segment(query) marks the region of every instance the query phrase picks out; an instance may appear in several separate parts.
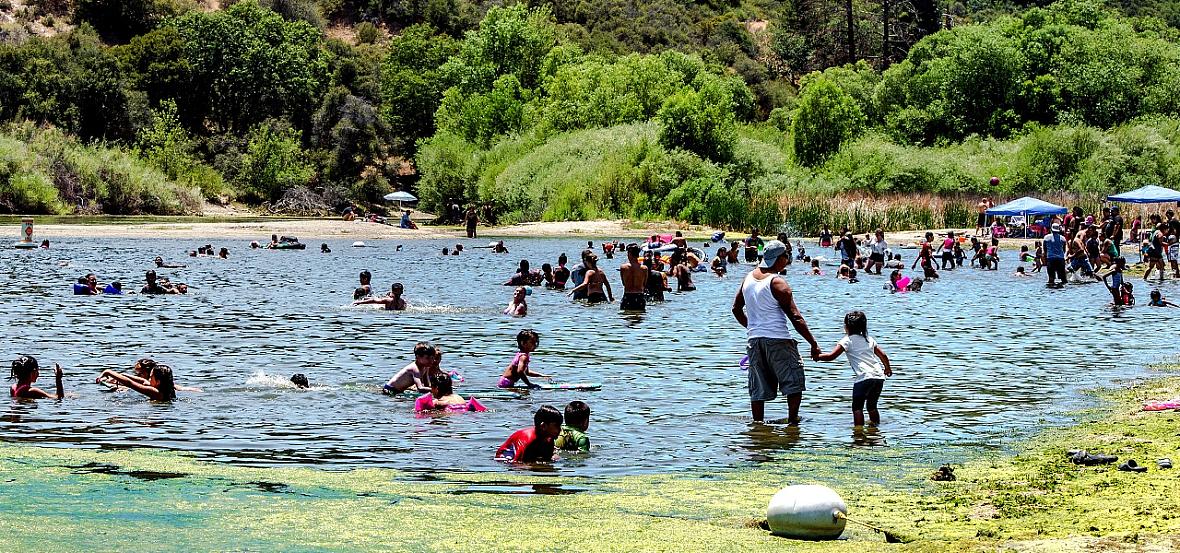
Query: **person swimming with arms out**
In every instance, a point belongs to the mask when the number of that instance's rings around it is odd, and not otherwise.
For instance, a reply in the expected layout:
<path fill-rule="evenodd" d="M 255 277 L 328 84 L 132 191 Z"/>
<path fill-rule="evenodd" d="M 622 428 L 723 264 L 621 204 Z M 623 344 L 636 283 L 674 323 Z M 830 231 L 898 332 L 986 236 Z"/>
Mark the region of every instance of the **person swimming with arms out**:
<path fill-rule="evenodd" d="M 523 286 L 518 286 L 514 291 L 513 296 L 509 304 L 502 313 L 515 317 L 525 317 L 528 311 L 526 300 L 528 290 Z"/>
<path fill-rule="evenodd" d="M 532 427 L 519 430 L 513 433 L 496 451 L 495 459 L 503 462 L 524 464 L 533 463 L 548 463 L 556 460 L 554 453 L 554 442 L 561 433 L 563 421 L 562 413 L 550 405 L 544 405 L 534 414 L 534 423 Z"/>
<path fill-rule="evenodd" d="M 414 408 L 415 412 L 422 414 L 434 411 L 455 412 L 483 412 L 487 410 L 475 397 L 465 399 L 453 391 L 453 381 L 450 375 L 439 372 L 430 375 L 430 391 L 416 399 Z"/>
<path fill-rule="evenodd" d="M 125 378 L 138 381 L 141 385 L 150 385 L 150 371 L 159 365 L 157 362 L 149 358 L 141 358 L 135 362 L 132 368 L 132 374 L 121 373 Z M 173 382 L 174 389 L 179 392 L 203 392 L 201 388 L 193 387 L 189 387 L 177 385 Z M 116 387 L 119 385 L 119 381 L 108 378 L 104 378 L 100 375 L 96 382 Z"/>
<path fill-rule="evenodd" d="M 429 380 L 431 375 L 441 373 L 439 366 L 441 360 L 441 356 L 437 348 L 429 342 L 418 342 L 415 346 L 413 351 L 415 360 L 404 367 L 392 377 L 383 386 L 383 393 L 390 395 L 396 395 L 408 391 L 419 393 L 430 391 Z"/>
<path fill-rule="evenodd" d="M 498 388 L 508 388 L 517 387 L 517 381 L 523 382 L 524 386 L 530 389 L 535 389 L 540 387 L 530 382 L 528 377 L 551 378 L 551 376 L 529 370 L 530 354 L 535 351 L 539 344 L 539 334 L 529 328 L 519 332 L 517 336 L 518 352 L 503 373 L 498 383 Z"/>
<path fill-rule="evenodd" d="M 382 305 L 385 310 L 389 310 L 404 311 L 407 307 L 407 303 L 402 296 L 404 289 L 402 283 L 392 283 L 390 295 L 374 298 L 365 298 L 354 302 L 353 305 L 365 305 L 369 304 Z"/>
<path fill-rule="evenodd" d="M 555 449 L 559 450 L 584 453 L 590 451 L 590 439 L 586 433 L 588 429 L 591 410 L 587 404 L 581 401 L 575 400 L 567 404 L 564 411 L 564 422 L 560 433 L 554 443 Z"/>
<path fill-rule="evenodd" d="M 865 421 L 863 408 L 868 407 L 870 425 L 875 426 L 881 424 L 877 405 L 885 379 L 893 374 L 888 357 L 873 338 L 867 336 L 867 318 L 862 311 L 853 311 L 846 314 L 844 321 L 845 335 L 830 352 L 813 355 L 813 360 L 826 362 L 835 360 L 842 354 L 846 354 L 854 375 L 852 408 L 855 427 L 863 427 Z"/>
<path fill-rule="evenodd" d="M 54 363 L 55 393 L 52 394 L 41 389 L 33 386 L 39 377 L 39 366 L 37 360 L 31 355 L 20 355 L 12 362 L 10 378 L 17 381 L 10 388 L 10 397 L 20 399 L 64 399 L 63 371 L 59 364 Z"/>
<path fill-rule="evenodd" d="M 176 389 L 172 370 L 167 365 L 156 364 L 149 369 L 147 382 L 143 383 L 139 378 L 132 378 L 110 369 L 103 371 L 96 380 L 96 384 L 106 381 L 130 388 L 142 394 L 153 401 L 171 401 L 176 399 Z"/>
<path fill-rule="evenodd" d="M 158 256 L 153 260 L 157 268 L 166 268 L 170 269 L 177 268 L 185 268 L 187 265 L 180 264 L 166 263 L 162 257 Z"/>

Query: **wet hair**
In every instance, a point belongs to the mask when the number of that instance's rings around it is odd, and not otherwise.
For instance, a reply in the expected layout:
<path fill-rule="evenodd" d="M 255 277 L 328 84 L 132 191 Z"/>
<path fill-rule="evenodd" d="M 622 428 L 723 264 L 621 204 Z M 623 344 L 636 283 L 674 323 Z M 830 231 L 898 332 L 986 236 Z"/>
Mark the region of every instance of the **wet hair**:
<path fill-rule="evenodd" d="M 844 319 L 844 325 L 848 335 L 859 335 L 867 339 L 867 318 L 864 312 L 858 310 L 847 313 Z"/>
<path fill-rule="evenodd" d="M 359 276 L 360 281 L 363 283 L 371 281 L 371 273 L 367 270 L 363 270 Z"/>
<path fill-rule="evenodd" d="M 1153 300 L 1158 300 L 1162 298 L 1161 292 L 1157 289 L 1155 289 L 1150 292 L 1150 298 Z"/>
<path fill-rule="evenodd" d="M 298 373 L 291 376 L 290 381 L 298 388 L 309 388 L 310 386 L 309 382 L 306 376 L 302 373 Z"/>
<path fill-rule="evenodd" d="M 527 274 L 529 271 L 530 265 L 527 259 L 522 259 L 519 264 L 518 271 L 522 274 Z"/>
<path fill-rule="evenodd" d="M 152 370 L 156 368 L 157 364 L 155 360 L 148 358 L 141 358 L 136 361 L 132 369 L 137 373 L 141 371 L 149 375 Z"/>
<path fill-rule="evenodd" d="M 819 267 L 819 259 L 812 259 L 811 262 L 811 266 L 814 267 Z"/>
<path fill-rule="evenodd" d="M 681 237 L 683 236 L 681 231 L 677 230 L 676 232 L 675 230 L 675 237 Z"/>
<path fill-rule="evenodd" d="M 641 249 L 638 244 L 633 243 L 627 246 L 626 250 L 628 255 L 637 257 L 641 254 Z"/>
<path fill-rule="evenodd" d="M 567 404 L 564 410 L 564 423 L 573 426 L 580 426 L 588 422 L 591 411 L 590 407 L 585 403 L 578 400 L 574 400 Z"/>
<path fill-rule="evenodd" d="M 402 283 L 398 282 L 396 282 L 391 285 L 391 292 L 394 290 L 403 290 L 404 292 L 404 287 Z"/>
<path fill-rule="evenodd" d="M 544 263 L 541 269 L 543 273 L 548 273 L 552 272 L 552 265 L 548 263 Z"/>
<path fill-rule="evenodd" d="M 111 283 L 111 288 L 112 286 L 115 290 L 122 291 L 122 285 L 119 281 L 115 281 Z"/>
<path fill-rule="evenodd" d="M 523 348 L 523 344 L 530 340 L 533 340 L 539 342 L 539 334 L 531 329 L 524 329 L 519 332 L 517 336 L 517 342 L 519 347 Z"/>
<path fill-rule="evenodd" d="M 176 399 L 174 379 L 172 369 L 166 365 L 158 365 L 149 372 L 149 381 L 153 375 L 159 385 L 157 388 L 162 395 L 164 400 L 172 400 Z"/>
<path fill-rule="evenodd" d="M 563 265 L 567 263 L 568 259 L 567 254 L 563 253 L 559 255 L 558 259 L 558 263 L 559 265 Z"/>
<path fill-rule="evenodd" d="M 563 422 L 563 418 L 562 413 L 558 411 L 555 407 L 548 405 L 542 405 L 536 412 L 534 416 L 534 426 L 538 427 L 546 423 L 561 425 Z"/>
<path fill-rule="evenodd" d="M 154 270 L 150 270 L 145 273 L 145 279 L 154 279 L 158 276 Z"/>
<path fill-rule="evenodd" d="M 38 370 L 39 366 L 35 357 L 22 354 L 17 357 L 11 364 L 11 374 L 10 378 L 22 381 L 29 379 L 34 371 Z"/>
<path fill-rule="evenodd" d="M 227 257 L 229 253 L 227 248 L 221 248 L 219 255 L 223 257 Z"/>
<path fill-rule="evenodd" d="M 1025 273 L 1025 269 L 1023 266 L 1019 266 L 1016 270 L 1017 273 L 1023 274 Z"/>
<path fill-rule="evenodd" d="M 359 287 L 354 290 L 353 299 L 358 300 L 366 296 L 367 292 L 363 287 Z"/>
<path fill-rule="evenodd" d="M 900 261 L 902 258 L 901 254 L 895 254 L 894 257 L 894 259 Z"/>
<path fill-rule="evenodd" d="M 445 255 L 443 256 L 449 255 L 450 251 L 447 247 L 443 247 L 441 251 L 441 255 Z"/>
<path fill-rule="evenodd" d="M 438 351 L 436 347 L 429 342 L 419 342 L 415 344 L 414 351 L 414 356 L 429 356 L 433 357 Z"/>
<path fill-rule="evenodd" d="M 453 382 L 452 378 L 449 374 L 441 372 L 435 372 L 430 375 L 429 381 L 431 387 L 438 389 L 440 397 L 441 396 L 449 395 L 453 393 Z"/>

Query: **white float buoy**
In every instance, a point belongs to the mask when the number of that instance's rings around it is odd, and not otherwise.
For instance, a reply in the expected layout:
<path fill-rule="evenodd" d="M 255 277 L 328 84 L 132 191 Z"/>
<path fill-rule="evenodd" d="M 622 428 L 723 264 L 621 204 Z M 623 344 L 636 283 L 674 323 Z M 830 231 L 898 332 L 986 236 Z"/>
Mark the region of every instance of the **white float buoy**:
<path fill-rule="evenodd" d="M 357 241 L 352 244 L 352 247 L 366 247 L 366 244 L 362 241 Z"/>
<path fill-rule="evenodd" d="M 23 219 L 21 227 L 21 240 L 13 245 L 19 249 L 34 249 L 38 246 L 32 241 L 33 231 L 33 219 Z"/>
<path fill-rule="evenodd" d="M 783 488 L 771 498 L 767 510 L 767 522 L 772 534 L 788 538 L 814 540 L 830 540 L 838 538 L 845 529 L 846 519 L 836 513 L 847 515 L 847 506 L 843 499 L 832 489 L 819 485 L 791 485 Z"/>

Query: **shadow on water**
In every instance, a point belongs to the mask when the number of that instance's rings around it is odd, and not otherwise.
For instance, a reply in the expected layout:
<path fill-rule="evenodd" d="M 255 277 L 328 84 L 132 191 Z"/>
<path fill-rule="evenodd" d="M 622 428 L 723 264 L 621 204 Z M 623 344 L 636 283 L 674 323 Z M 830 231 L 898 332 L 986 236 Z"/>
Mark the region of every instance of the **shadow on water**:
<path fill-rule="evenodd" d="M 173 472 L 157 471 L 135 470 L 122 470 L 119 466 L 106 463 L 89 462 L 82 465 L 66 467 L 73 469 L 74 474 L 105 474 L 127 476 L 141 480 L 148 481 L 152 481 L 165 480 L 188 477 L 190 474 Z"/>
<path fill-rule="evenodd" d="M 503 483 L 492 482 L 477 484 L 449 492 L 454 495 L 484 494 L 503 495 L 570 495 L 588 491 L 587 489 L 556 484 L 520 484 L 503 482 Z"/>

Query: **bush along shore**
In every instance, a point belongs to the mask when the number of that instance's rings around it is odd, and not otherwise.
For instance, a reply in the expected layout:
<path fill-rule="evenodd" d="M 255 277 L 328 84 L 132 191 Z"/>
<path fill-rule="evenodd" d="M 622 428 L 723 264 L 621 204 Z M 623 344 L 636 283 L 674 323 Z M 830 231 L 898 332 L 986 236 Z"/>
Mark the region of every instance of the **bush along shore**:
<path fill-rule="evenodd" d="M 65 549 L 85 548 L 99 529 L 115 544 L 144 531 L 168 531 L 171 544 L 216 548 L 222 547 L 367 549 L 391 546 L 424 551 L 493 546 L 525 550 L 615 551 L 740 549 L 754 551 L 781 551 L 784 546 L 804 551 L 983 551 L 1172 550 L 1180 540 L 1180 469 L 1159 469 L 1157 459 L 1180 457 L 1179 414 L 1175 411 L 1144 412 L 1145 402 L 1173 399 L 1180 393 L 1176 367 L 1165 367 L 1164 376 L 1093 394 L 1094 407 L 1078 414 L 1080 422 L 1033 437 L 1011 453 L 992 454 L 954 466 L 955 481 L 931 481 L 933 468 L 894 448 L 859 457 L 844 451 L 785 452 L 779 460 L 719 472 L 592 479 L 513 473 L 440 473 L 428 480 L 391 470 L 371 469 L 334 472 L 305 469 L 245 468 L 200 461 L 175 453 L 144 450 L 103 451 L 43 448 L 9 443 L 0 445 L 0 472 L 7 490 L 1 497 L 0 543 L 17 550 L 44 544 L 39 524 L 59 529 L 55 543 Z M 758 527 L 769 497 L 783 485 L 816 482 L 837 489 L 849 504 L 850 516 L 886 530 L 899 544 L 886 545 L 884 535 L 850 523 L 842 541 L 796 542 L 774 537 Z M 1072 463 L 1066 452 L 1077 449 L 1120 457 L 1116 463 L 1091 466 Z M 427 536 L 415 531 L 424 513 L 449 523 L 447 536 Z M 1116 466 L 1134 458 L 1147 472 L 1121 472 Z M 94 517 L 95 497 L 102 497 L 102 517 Z"/>

